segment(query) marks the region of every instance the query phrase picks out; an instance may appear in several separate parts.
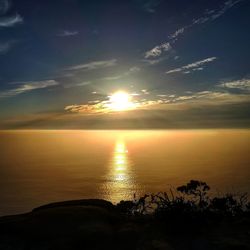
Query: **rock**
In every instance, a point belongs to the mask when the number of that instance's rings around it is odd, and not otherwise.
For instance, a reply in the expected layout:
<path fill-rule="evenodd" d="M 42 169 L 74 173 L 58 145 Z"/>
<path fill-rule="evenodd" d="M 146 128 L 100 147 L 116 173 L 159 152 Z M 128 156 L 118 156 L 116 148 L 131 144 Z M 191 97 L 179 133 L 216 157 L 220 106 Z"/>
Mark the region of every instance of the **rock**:
<path fill-rule="evenodd" d="M 83 199 L 81 200 L 74 200 L 68 201 L 56 202 L 44 205 L 33 209 L 33 212 L 36 211 L 51 208 L 59 207 L 78 206 L 91 206 L 100 207 L 108 209 L 113 209 L 116 207 L 110 202 L 105 200 L 99 199 Z"/>
<path fill-rule="evenodd" d="M 97 200 L 92 201 L 90 200 L 83 201 L 74 201 L 50 204 L 34 209 L 31 213 L 15 216 L 9 216 L 0 218 L 0 249 L 11 249 L 66 249 L 101 249 L 102 247 L 109 246 L 114 243 L 115 228 L 119 226 L 121 219 L 116 213 L 112 204 L 108 202 Z"/>

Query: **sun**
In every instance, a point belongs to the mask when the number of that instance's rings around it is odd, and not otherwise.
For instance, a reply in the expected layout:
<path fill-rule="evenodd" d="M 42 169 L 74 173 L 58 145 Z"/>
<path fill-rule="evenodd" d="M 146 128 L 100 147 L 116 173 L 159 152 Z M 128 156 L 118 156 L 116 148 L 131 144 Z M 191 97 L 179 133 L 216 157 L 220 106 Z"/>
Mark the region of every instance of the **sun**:
<path fill-rule="evenodd" d="M 121 91 L 119 91 L 114 93 L 110 96 L 109 103 L 109 108 L 114 111 L 123 111 L 131 109 L 134 107 L 134 103 L 133 105 L 131 94 L 130 96 L 127 92 Z"/>

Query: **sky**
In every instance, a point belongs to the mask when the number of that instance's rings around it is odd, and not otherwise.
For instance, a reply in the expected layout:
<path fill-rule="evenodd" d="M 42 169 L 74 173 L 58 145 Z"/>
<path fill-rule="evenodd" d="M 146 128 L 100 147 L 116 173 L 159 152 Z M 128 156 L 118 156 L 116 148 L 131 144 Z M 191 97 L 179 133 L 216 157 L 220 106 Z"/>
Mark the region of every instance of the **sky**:
<path fill-rule="evenodd" d="M 0 129 L 112 129 L 215 128 L 250 128 L 250 117 L 250 0 L 123 0 L 90 0 L 0 0 Z M 121 111 L 107 109 L 112 94 L 118 91 L 126 91 L 134 105 L 132 109 Z"/>

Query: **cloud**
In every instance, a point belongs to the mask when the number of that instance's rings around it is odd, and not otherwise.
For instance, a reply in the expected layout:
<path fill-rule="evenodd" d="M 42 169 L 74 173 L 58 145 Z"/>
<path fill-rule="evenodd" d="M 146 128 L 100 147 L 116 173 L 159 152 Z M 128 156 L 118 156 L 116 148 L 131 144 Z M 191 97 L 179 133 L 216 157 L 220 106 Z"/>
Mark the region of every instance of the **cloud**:
<path fill-rule="evenodd" d="M 250 79 L 246 79 L 244 78 L 238 80 L 225 82 L 215 85 L 215 88 L 212 90 L 207 90 L 203 91 L 195 92 L 188 91 L 187 94 L 189 95 L 172 96 L 168 96 L 168 98 L 171 103 L 184 102 L 197 102 L 201 103 L 202 102 L 208 104 L 208 103 L 212 105 L 220 105 L 223 103 L 231 104 L 235 103 L 250 102 Z M 234 93 L 230 91 L 232 89 L 236 89 L 244 91 L 245 92 L 240 92 Z M 217 88 L 219 87 L 220 89 Z"/>
<path fill-rule="evenodd" d="M 118 113 L 110 107 L 110 102 L 106 100 L 102 101 L 98 100 L 95 101 L 91 101 L 87 103 L 89 104 L 84 104 L 76 105 L 78 104 L 70 105 L 67 106 L 63 109 L 66 111 L 72 113 L 93 114 L 101 114 L 114 113 Z M 139 101 L 135 101 L 131 104 L 131 108 L 127 108 L 129 109 L 123 112 L 125 112 L 129 111 L 136 110 L 144 109 L 150 106 L 155 106 L 155 105 L 164 103 L 164 101 L 160 100 L 147 100 L 143 99 Z M 131 94 L 131 96 L 135 96 L 137 95 Z"/>
<path fill-rule="evenodd" d="M 154 97 L 150 96 L 148 100 L 144 99 L 137 100 L 137 105 L 135 109 L 127 111 L 116 113 L 105 108 L 107 101 L 93 102 L 81 105 L 70 105 L 65 107 L 65 118 L 55 123 L 51 122 L 52 126 L 63 126 L 65 128 L 73 127 L 78 128 L 105 129 L 122 129 L 173 128 L 228 128 L 249 127 L 250 122 L 249 115 L 249 106 L 250 102 L 249 95 L 235 94 L 213 90 L 196 92 L 187 92 L 187 95 L 171 95 L 161 94 Z M 142 98 L 140 96 L 136 98 Z"/>
<path fill-rule="evenodd" d="M 9 42 L 5 42 L 7 43 L 0 43 L 0 55 L 3 54 L 7 53 L 11 48 L 11 43 Z"/>
<path fill-rule="evenodd" d="M 72 113 L 92 114 L 96 114 L 100 113 L 101 114 L 113 112 L 110 108 L 110 102 L 108 99 L 108 95 L 104 100 L 92 101 L 90 101 L 86 104 L 77 104 L 69 105 L 64 108 L 65 111 Z"/>
<path fill-rule="evenodd" d="M 101 69 L 107 67 L 115 66 L 116 64 L 116 60 L 112 60 L 108 61 L 99 61 L 100 63 L 95 62 L 91 62 L 91 63 L 74 66 L 74 70 L 73 71 L 72 67 L 66 69 L 56 77 L 54 75 L 54 79 L 59 79 L 61 84 L 64 88 L 71 88 L 89 85 L 93 83 L 105 81 L 112 81 L 128 77 L 135 74 L 141 70 L 139 66 L 133 66 L 124 71 L 119 74 L 115 75 L 99 75 L 99 73 L 97 77 L 92 76 L 94 77 L 89 78 L 85 76 L 77 77 L 74 76 L 77 75 L 77 74 L 96 69 Z M 84 77 L 84 81 L 83 78 L 81 78 Z"/>
<path fill-rule="evenodd" d="M 180 28 L 174 32 L 174 33 L 169 36 L 170 39 L 176 39 L 180 34 L 184 33 L 184 32 L 187 27 L 183 27 L 181 28 Z"/>
<path fill-rule="evenodd" d="M 176 73 L 177 72 L 190 73 L 190 69 L 192 71 L 198 71 L 203 70 L 203 67 L 199 67 L 201 66 L 208 63 L 213 61 L 217 59 L 217 57 L 211 57 L 209 58 L 208 58 L 198 61 L 195 62 L 181 67 L 179 68 L 173 69 L 166 72 L 166 74 Z"/>
<path fill-rule="evenodd" d="M 177 69 L 170 70 L 165 73 L 167 74 L 176 73 L 177 72 L 181 72 L 182 70 L 182 68 L 175 68 Z"/>
<path fill-rule="evenodd" d="M 58 128 L 71 129 L 75 128 L 108 129 L 117 129 L 122 128 L 126 129 L 153 128 L 212 128 L 219 127 L 223 128 L 230 127 L 249 127 L 250 122 L 249 115 L 250 115 L 249 106 L 250 102 L 249 95 L 243 94 L 235 94 L 223 91 L 213 90 L 195 92 L 187 91 L 185 95 L 172 95 L 160 93 L 155 96 L 149 95 L 147 100 L 143 97 L 137 96 L 133 97 L 137 105 L 135 109 L 117 113 L 107 109 L 108 105 L 107 97 L 102 96 L 103 100 L 90 101 L 82 105 L 75 104 L 66 106 L 64 109 L 55 113 L 40 113 L 9 118 L 4 120 L 0 120 L 0 126 L 2 129 L 33 128 Z"/>
<path fill-rule="evenodd" d="M 63 109 L 66 111 L 72 113 L 93 114 L 98 114 L 113 113 L 115 112 L 111 101 L 110 100 L 110 96 L 100 96 L 101 100 L 88 101 L 87 103 L 83 104 L 78 104 L 68 105 Z M 138 93 L 127 93 L 129 94 L 131 98 L 131 102 L 126 111 L 128 111 L 142 109 L 147 108 L 145 107 L 156 105 L 163 102 L 164 101 L 157 98 L 151 100 L 143 98 L 150 93 L 146 90 L 142 90 L 140 94 Z"/>
<path fill-rule="evenodd" d="M 84 82 L 77 83 L 71 84 L 73 83 L 67 84 L 66 84 L 62 87 L 67 88 L 79 87 L 88 85 L 92 83 L 91 81 L 82 81 Z"/>
<path fill-rule="evenodd" d="M 223 82 L 223 83 L 216 85 L 219 87 L 226 89 L 236 89 L 244 91 L 250 92 L 250 79 L 242 79 L 238 80 L 226 82 Z"/>
<path fill-rule="evenodd" d="M 0 15 L 2 15 L 6 14 L 9 9 L 10 9 L 11 5 L 10 1 L 6 0 L 0 0 Z"/>
<path fill-rule="evenodd" d="M 115 66 L 117 64 L 117 60 L 115 59 L 110 59 L 112 60 L 95 61 L 84 64 L 77 65 L 67 68 L 66 70 L 74 71 L 81 70 L 87 71 L 92 70 L 103 68 Z"/>
<path fill-rule="evenodd" d="M 189 92 L 184 95 L 158 95 L 158 105 L 151 106 L 150 108 L 160 110 L 158 109 L 175 110 L 194 108 L 199 108 L 203 106 L 207 106 L 208 108 L 212 106 L 235 105 L 240 105 L 244 103 L 250 103 L 250 98 L 249 94 L 237 94 L 224 91 L 220 91 L 215 89 L 213 90 L 208 90 L 196 92 Z"/>
<path fill-rule="evenodd" d="M 0 28 L 4 28 L 11 27 L 15 26 L 15 25 L 23 23 L 23 19 L 19 14 L 15 14 L 14 16 L 5 17 L 1 17 L 0 20 Z"/>
<path fill-rule="evenodd" d="M 193 20 L 192 24 L 194 25 L 197 24 L 201 24 L 205 23 L 209 21 L 212 21 L 218 18 L 224 14 L 227 11 L 235 5 L 245 0 L 231 0 L 224 2 L 223 6 L 216 10 L 215 9 L 213 10 L 206 11 L 204 15 L 201 17 Z"/>
<path fill-rule="evenodd" d="M 168 105 L 168 109 L 163 109 L 153 110 L 149 109 L 145 110 L 137 110 L 115 114 L 102 115 L 104 114 L 88 115 L 84 113 L 72 113 L 68 112 L 60 113 L 35 114 L 28 116 L 15 117 L 14 119 L 0 120 L 0 128 L 3 129 L 83 129 L 167 129 L 165 128 L 174 129 L 185 129 L 189 128 L 193 129 L 198 128 L 248 128 L 250 124 L 249 114 L 249 103 L 244 103 L 240 104 L 227 104 L 219 106 L 203 105 L 197 105 L 195 106 L 183 104 L 172 104 Z"/>
<path fill-rule="evenodd" d="M 250 126 L 249 111 L 249 102 L 247 103 L 241 103 L 218 105 L 200 105 L 200 103 L 194 104 L 190 103 L 166 104 L 158 105 L 158 109 L 142 109 L 119 113 L 111 114 L 90 114 L 82 112 L 71 112 L 45 113 L 41 113 L 10 118 L 4 120 L 0 119 L 0 128 L 3 129 L 84 129 L 163 129 L 170 128 L 175 129 L 180 128 L 184 129 L 189 128 L 193 129 L 198 128 L 246 128 Z"/>
<path fill-rule="evenodd" d="M 192 63 L 182 67 L 183 69 L 187 69 L 196 68 L 200 66 L 209 62 L 211 62 L 217 59 L 216 57 L 212 57 L 208 58 Z"/>
<path fill-rule="evenodd" d="M 63 37 L 75 36 L 79 34 L 79 32 L 75 30 L 73 31 L 68 30 L 64 30 L 58 34 L 58 36 Z"/>
<path fill-rule="evenodd" d="M 89 114 L 98 113 L 105 113 L 105 110 L 103 102 L 102 102 L 95 104 L 91 104 L 73 105 L 69 105 L 64 108 L 65 111 L 73 113 L 85 113 Z"/>
<path fill-rule="evenodd" d="M 161 2 L 161 0 L 141 0 L 137 1 L 141 4 L 143 10 L 149 13 L 154 13 L 156 12 L 156 8 L 158 7 Z"/>
<path fill-rule="evenodd" d="M 23 93 L 32 91 L 34 90 L 47 88 L 49 87 L 59 85 L 57 84 L 59 83 L 54 80 L 45 80 L 45 81 L 27 82 L 23 82 L 16 88 L 0 92 L 0 98 L 5 98 L 15 96 Z"/>
<path fill-rule="evenodd" d="M 202 102 L 208 104 L 216 105 L 220 105 L 222 103 L 236 103 L 249 101 L 249 96 L 245 95 L 232 94 L 227 92 L 215 91 L 210 90 L 208 91 L 202 91 L 194 93 L 189 95 L 183 96 L 179 96 L 174 99 L 174 102 L 197 102 L 201 103 Z"/>
<path fill-rule="evenodd" d="M 149 65 L 155 65 L 160 63 L 168 59 L 171 55 L 165 55 L 157 58 L 153 57 L 152 59 L 152 57 L 147 59 L 142 59 L 141 61 Z M 172 49 L 171 54 L 173 51 Z"/>
<path fill-rule="evenodd" d="M 133 67 L 132 67 L 127 71 L 119 75 L 109 76 L 102 78 L 102 80 L 109 80 L 107 81 L 112 80 L 110 81 L 114 80 L 117 80 L 125 77 L 140 71 L 140 68 L 136 66 L 135 66 Z"/>
<path fill-rule="evenodd" d="M 164 43 L 160 45 L 156 46 L 152 49 L 146 52 L 145 54 L 145 58 L 147 59 L 152 57 L 156 57 L 160 56 L 163 52 L 166 52 L 172 50 L 172 47 L 169 42 L 165 43 Z"/>
<path fill-rule="evenodd" d="M 238 103 L 245 103 L 250 102 L 250 94 L 249 96 L 250 88 L 250 79 L 240 79 L 242 80 L 237 80 L 214 85 L 215 87 L 213 89 L 195 92 L 189 91 L 186 92 L 186 95 L 156 95 L 162 99 L 160 100 L 167 100 L 167 103 L 173 104 L 184 103 L 200 104 L 213 105 L 231 104 Z M 238 92 L 234 93 L 229 91 L 231 89 L 239 89 L 247 92 Z"/>
<path fill-rule="evenodd" d="M 163 93 L 154 95 L 147 92 L 147 90 L 142 90 L 141 93 L 130 93 L 132 100 L 132 105 L 130 111 L 137 110 L 162 110 L 160 109 L 170 110 L 175 109 L 173 110 L 183 109 L 183 107 L 199 107 L 199 105 L 205 105 L 216 106 L 232 104 L 237 104 L 250 102 L 250 95 L 248 94 L 231 93 L 227 91 L 223 91 L 216 89 L 217 85 L 215 85 L 215 89 L 195 92 L 188 91 L 185 95 L 168 95 Z M 112 106 L 110 105 L 109 96 L 101 96 L 102 100 L 90 101 L 84 104 L 79 104 L 70 105 L 66 106 L 64 110 L 71 113 L 96 114 L 113 113 Z M 248 86 L 249 82 L 243 84 L 242 81 L 236 81 L 227 85 L 229 86 L 244 86 Z M 178 106 L 181 104 L 183 106 Z"/>
<path fill-rule="evenodd" d="M 170 39 L 161 45 L 156 46 L 152 49 L 148 51 L 144 54 L 146 59 L 152 57 L 160 57 L 164 50 L 165 51 L 169 51 L 172 49 L 173 45 L 177 40 L 178 37 L 182 34 L 188 29 L 193 27 L 193 26 L 202 24 L 207 22 L 212 21 L 220 17 L 225 13 L 232 7 L 240 2 L 245 1 L 243 0 L 229 0 L 225 2 L 224 3 L 220 8 L 212 10 L 206 10 L 206 12 L 199 18 L 193 20 L 191 24 L 182 27 L 178 29 L 168 37 Z M 151 64 L 152 65 L 154 64 L 154 60 Z"/>
<path fill-rule="evenodd" d="M 129 69 L 130 74 L 131 73 L 139 72 L 140 70 L 140 68 L 136 66 L 132 67 Z"/>
<path fill-rule="evenodd" d="M 194 19 L 193 20 L 191 24 L 185 26 L 178 29 L 172 34 L 168 37 L 171 39 L 175 41 L 176 41 L 177 37 L 185 32 L 185 30 L 186 30 L 194 26 L 195 25 L 199 25 L 207 22 L 212 21 L 217 19 L 227 12 L 232 7 L 240 2 L 245 1 L 243 0 L 231 0 L 224 2 L 224 3 L 220 8 L 211 10 L 206 10 L 201 17 Z"/>
<path fill-rule="evenodd" d="M 162 61 L 160 57 L 159 59 L 143 59 L 142 61 L 150 65 L 154 65 L 160 63 Z"/>

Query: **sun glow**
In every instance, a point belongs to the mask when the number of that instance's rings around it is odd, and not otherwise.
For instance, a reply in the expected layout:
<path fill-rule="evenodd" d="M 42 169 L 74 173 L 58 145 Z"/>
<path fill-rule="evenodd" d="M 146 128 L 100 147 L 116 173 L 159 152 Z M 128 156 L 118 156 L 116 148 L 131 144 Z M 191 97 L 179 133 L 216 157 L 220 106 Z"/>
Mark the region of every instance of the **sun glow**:
<path fill-rule="evenodd" d="M 132 109 L 136 106 L 135 105 L 132 101 L 132 96 L 127 93 L 123 91 L 118 91 L 120 92 L 116 92 L 110 96 L 109 102 L 109 107 L 111 110 L 118 111 L 123 111 L 127 110 Z"/>
<path fill-rule="evenodd" d="M 111 200 L 116 203 L 123 199 L 130 200 L 135 192 L 137 191 L 137 186 L 134 175 L 133 170 L 133 164 L 130 158 L 129 152 L 123 135 L 121 136 L 119 135 L 115 143 L 114 148 L 113 154 L 110 160 L 109 171 L 106 176 L 107 182 L 103 185 L 104 195 L 105 193 L 104 199 Z M 128 191 L 133 188 L 133 191 Z"/>

